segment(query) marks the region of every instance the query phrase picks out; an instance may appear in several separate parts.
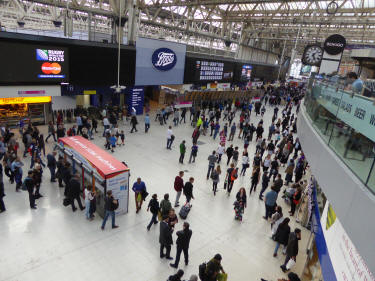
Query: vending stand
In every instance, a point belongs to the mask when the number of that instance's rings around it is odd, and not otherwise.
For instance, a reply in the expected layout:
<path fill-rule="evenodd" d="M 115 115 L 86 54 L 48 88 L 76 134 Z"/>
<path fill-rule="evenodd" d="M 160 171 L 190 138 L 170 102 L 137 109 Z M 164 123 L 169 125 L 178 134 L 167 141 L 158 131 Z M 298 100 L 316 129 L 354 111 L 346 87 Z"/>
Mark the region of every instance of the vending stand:
<path fill-rule="evenodd" d="M 105 212 L 104 205 L 104 201 L 105 195 L 108 190 L 112 190 L 113 197 L 119 200 L 119 206 L 115 214 L 124 214 L 128 212 L 129 190 L 129 168 L 111 155 L 98 147 L 88 140 L 80 136 L 74 136 L 72 137 L 59 138 L 57 146 L 60 154 L 67 161 L 71 163 L 73 172 L 81 175 L 82 182 L 81 185 L 82 189 L 91 184 L 97 195 L 97 212 L 103 217 Z"/>

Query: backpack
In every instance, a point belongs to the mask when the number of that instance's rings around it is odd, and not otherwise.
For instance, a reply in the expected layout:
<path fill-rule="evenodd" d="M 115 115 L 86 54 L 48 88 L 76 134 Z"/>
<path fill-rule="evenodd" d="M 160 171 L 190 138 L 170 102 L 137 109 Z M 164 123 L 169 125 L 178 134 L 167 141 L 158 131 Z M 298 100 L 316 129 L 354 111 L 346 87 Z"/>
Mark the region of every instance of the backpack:
<path fill-rule="evenodd" d="M 205 280 L 207 278 L 206 273 L 207 264 L 205 262 L 199 265 L 199 277 L 201 280 Z"/>
<path fill-rule="evenodd" d="M 230 177 L 231 181 L 233 181 L 237 179 L 238 175 L 237 176 L 237 171 L 235 168 L 231 173 Z"/>

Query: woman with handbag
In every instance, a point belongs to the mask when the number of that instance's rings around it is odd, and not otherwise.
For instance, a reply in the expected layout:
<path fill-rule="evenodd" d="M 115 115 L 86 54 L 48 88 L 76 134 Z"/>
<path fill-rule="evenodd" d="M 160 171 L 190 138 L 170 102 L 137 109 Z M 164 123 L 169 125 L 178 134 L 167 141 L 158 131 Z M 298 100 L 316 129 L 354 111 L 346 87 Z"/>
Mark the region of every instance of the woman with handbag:
<path fill-rule="evenodd" d="M 235 220 L 238 220 L 242 222 L 242 218 L 244 211 L 244 210 L 247 206 L 247 201 L 245 188 L 243 187 L 242 186 L 236 195 L 236 201 L 234 204 L 235 216 Z"/>

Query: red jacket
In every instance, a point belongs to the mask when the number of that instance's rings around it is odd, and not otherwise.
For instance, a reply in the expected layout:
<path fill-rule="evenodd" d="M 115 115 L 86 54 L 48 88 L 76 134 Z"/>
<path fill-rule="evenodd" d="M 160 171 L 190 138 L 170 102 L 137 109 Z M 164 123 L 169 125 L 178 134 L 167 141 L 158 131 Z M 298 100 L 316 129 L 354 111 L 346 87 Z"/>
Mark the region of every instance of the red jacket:
<path fill-rule="evenodd" d="M 180 191 L 182 191 L 184 184 L 183 185 L 183 180 L 180 176 L 176 176 L 174 184 L 174 189 L 179 192 Z"/>

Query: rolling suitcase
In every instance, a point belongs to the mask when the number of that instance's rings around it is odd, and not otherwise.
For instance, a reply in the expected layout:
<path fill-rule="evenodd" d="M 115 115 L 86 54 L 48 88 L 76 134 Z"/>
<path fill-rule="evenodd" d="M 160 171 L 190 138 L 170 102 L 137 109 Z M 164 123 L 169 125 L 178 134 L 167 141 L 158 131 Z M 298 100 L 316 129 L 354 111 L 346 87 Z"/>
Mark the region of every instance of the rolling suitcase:
<path fill-rule="evenodd" d="M 179 214 L 182 219 L 186 219 L 188 214 L 190 211 L 191 207 L 189 203 L 186 203 L 185 205 L 181 207 Z"/>

